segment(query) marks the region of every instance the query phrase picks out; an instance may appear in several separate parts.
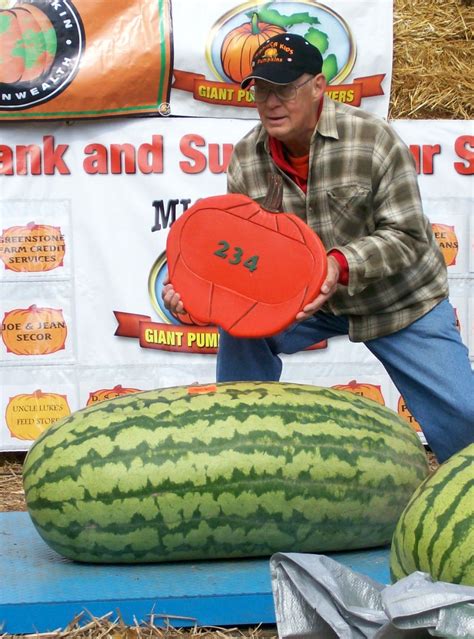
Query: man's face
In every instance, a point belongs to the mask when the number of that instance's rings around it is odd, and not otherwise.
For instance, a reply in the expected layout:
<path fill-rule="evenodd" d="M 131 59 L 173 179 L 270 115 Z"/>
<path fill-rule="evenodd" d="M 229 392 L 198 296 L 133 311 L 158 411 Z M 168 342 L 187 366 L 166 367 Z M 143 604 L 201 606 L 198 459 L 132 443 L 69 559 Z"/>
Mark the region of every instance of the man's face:
<path fill-rule="evenodd" d="M 264 101 L 257 101 L 256 106 L 262 123 L 268 134 L 276 138 L 285 144 L 291 152 L 293 147 L 298 148 L 303 141 L 309 146 L 309 141 L 317 122 L 318 105 L 325 89 L 325 80 L 323 74 L 313 77 L 306 73 L 290 85 L 297 89 L 293 98 L 285 100 L 280 97 L 274 92 L 270 92 Z M 277 85 L 261 80 L 256 80 L 255 85 L 258 94 L 259 89 L 277 88 Z"/>

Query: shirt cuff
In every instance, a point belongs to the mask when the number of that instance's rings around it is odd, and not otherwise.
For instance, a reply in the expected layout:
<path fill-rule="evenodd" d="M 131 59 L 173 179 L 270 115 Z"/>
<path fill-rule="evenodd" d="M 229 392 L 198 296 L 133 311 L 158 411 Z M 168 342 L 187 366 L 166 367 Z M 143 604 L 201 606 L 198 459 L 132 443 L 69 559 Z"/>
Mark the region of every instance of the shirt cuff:
<path fill-rule="evenodd" d="M 333 249 L 328 252 L 328 256 L 334 257 L 338 263 L 340 268 L 338 283 L 342 285 L 347 286 L 349 281 L 349 269 L 348 262 L 344 254 L 336 249 Z"/>

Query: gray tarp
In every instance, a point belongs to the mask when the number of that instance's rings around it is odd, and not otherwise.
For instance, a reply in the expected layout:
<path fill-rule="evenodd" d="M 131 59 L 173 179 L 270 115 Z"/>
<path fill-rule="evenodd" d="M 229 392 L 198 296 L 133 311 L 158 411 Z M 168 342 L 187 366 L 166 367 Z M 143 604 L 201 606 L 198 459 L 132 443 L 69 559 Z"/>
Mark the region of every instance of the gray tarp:
<path fill-rule="evenodd" d="M 413 639 L 425 637 L 474 638 L 474 587 L 432 581 L 426 573 L 416 572 L 393 585 L 386 586 L 352 570 L 332 559 L 323 555 L 295 553 L 277 553 L 270 558 L 272 587 L 279 639 L 339 638 L 346 639 L 372 638 L 377 639 Z"/>

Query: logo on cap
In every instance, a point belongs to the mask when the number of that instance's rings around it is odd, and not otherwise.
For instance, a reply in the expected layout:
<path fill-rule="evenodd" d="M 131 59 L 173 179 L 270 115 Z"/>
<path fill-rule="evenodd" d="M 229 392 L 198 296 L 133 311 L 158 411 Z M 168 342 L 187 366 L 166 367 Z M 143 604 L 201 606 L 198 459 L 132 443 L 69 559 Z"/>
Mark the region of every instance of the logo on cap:
<path fill-rule="evenodd" d="M 269 48 L 263 53 L 263 57 L 268 58 L 275 58 L 278 56 L 278 52 L 276 48 L 272 47 L 270 48 Z"/>

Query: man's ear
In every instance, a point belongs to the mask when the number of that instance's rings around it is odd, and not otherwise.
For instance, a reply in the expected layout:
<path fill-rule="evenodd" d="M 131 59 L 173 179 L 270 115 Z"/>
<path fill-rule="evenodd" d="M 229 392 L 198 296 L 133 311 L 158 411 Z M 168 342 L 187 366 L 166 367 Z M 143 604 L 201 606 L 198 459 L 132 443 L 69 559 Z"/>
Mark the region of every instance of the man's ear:
<path fill-rule="evenodd" d="M 318 100 L 322 98 L 326 88 L 327 84 L 326 78 L 323 73 L 321 73 L 315 76 L 312 84 L 314 97 Z"/>

